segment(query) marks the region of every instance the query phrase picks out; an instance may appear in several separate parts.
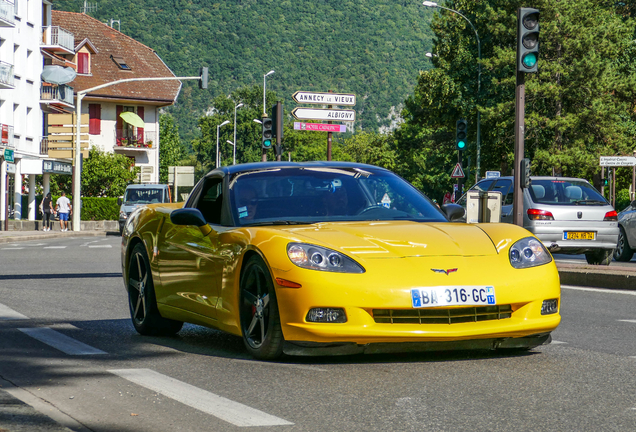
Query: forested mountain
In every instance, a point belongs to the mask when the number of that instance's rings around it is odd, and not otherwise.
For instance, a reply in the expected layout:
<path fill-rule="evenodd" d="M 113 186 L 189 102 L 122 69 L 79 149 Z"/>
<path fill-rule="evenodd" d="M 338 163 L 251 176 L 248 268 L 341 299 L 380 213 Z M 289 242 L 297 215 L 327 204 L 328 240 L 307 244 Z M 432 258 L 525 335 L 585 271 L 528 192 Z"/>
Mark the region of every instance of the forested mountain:
<path fill-rule="evenodd" d="M 276 73 L 267 78 L 267 87 L 275 92 L 284 101 L 287 114 L 296 106 L 290 96 L 297 90 L 356 93 L 357 129 L 374 130 L 390 123 L 391 107 L 398 107 L 413 90 L 420 70 L 430 69 L 430 60 L 424 55 L 432 46 L 429 24 L 433 12 L 418 1 L 397 0 L 296 0 L 154 0 L 99 0 L 96 10 L 88 14 L 103 22 L 120 19 L 122 32 L 154 49 L 178 77 L 197 75 L 200 66 L 208 66 L 210 71 L 209 90 L 200 91 L 195 81 L 186 81 L 176 105 L 170 109 L 180 126 L 182 137 L 188 139 L 195 136 L 197 119 L 211 108 L 212 99 L 220 94 L 228 94 L 239 86 L 262 84 L 264 74 L 273 69 Z M 54 9 L 79 12 L 83 4 L 81 0 L 67 0 L 54 3 Z"/>

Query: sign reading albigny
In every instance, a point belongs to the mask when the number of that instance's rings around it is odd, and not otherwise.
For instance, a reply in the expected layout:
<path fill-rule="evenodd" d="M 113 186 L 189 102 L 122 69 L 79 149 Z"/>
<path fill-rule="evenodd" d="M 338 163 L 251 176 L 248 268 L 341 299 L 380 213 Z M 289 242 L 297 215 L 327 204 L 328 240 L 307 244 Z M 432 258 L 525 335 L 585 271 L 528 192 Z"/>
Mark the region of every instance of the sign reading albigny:
<path fill-rule="evenodd" d="M 355 121 L 355 110 L 330 109 L 308 108 L 297 107 L 292 110 L 292 114 L 296 119 L 303 120 L 316 120 L 339 121 Z"/>

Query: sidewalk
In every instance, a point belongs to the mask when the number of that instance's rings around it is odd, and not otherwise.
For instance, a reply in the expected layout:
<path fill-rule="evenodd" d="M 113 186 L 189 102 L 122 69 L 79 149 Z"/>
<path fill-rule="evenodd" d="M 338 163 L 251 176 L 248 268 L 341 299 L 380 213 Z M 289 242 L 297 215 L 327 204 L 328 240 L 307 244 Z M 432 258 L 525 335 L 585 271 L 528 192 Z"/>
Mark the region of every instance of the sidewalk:
<path fill-rule="evenodd" d="M 582 264 L 566 263 L 557 263 L 562 286 L 563 285 L 575 285 L 579 286 L 603 288 L 609 289 L 636 290 L 636 265 L 632 267 L 628 267 L 613 265 L 606 266 L 594 265 L 590 265 L 582 261 Z"/>
<path fill-rule="evenodd" d="M 39 231 L 0 231 L 0 243 L 11 243 L 23 241 L 38 240 L 51 238 L 72 237 L 87 237 L 111 235 L 118 236 L 120 235 L 118 231 L 78 231 L 80 232 L 71 231 L 61 232 L 58 227 L 58 231 L 49 231 L 45 232 Z"/>

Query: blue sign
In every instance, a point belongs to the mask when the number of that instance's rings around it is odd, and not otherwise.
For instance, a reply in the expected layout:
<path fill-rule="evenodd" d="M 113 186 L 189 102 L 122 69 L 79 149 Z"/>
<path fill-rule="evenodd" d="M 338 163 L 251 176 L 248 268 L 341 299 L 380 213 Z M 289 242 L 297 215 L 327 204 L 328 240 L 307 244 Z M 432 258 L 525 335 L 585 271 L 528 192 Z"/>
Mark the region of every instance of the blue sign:
<path fill-rule="evenodd" d="M 500 172 L 498 171 L 486 171 L 485 176 L 486 179 L 492 178 L 496 178 L 500 177 Z"/>

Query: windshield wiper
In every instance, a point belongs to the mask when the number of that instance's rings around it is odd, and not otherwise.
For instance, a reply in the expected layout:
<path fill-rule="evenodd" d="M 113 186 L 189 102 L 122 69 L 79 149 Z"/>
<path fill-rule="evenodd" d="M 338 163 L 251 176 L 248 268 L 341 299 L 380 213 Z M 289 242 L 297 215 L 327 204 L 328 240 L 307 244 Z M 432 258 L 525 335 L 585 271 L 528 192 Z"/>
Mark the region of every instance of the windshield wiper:
<path fill-rule="evenodd" d="M 605 204 L 605 202 L 598 200 L 577 200 L 572 202 L 578 205 L 582 204 L 586 205 L 587 204 Z"/>

